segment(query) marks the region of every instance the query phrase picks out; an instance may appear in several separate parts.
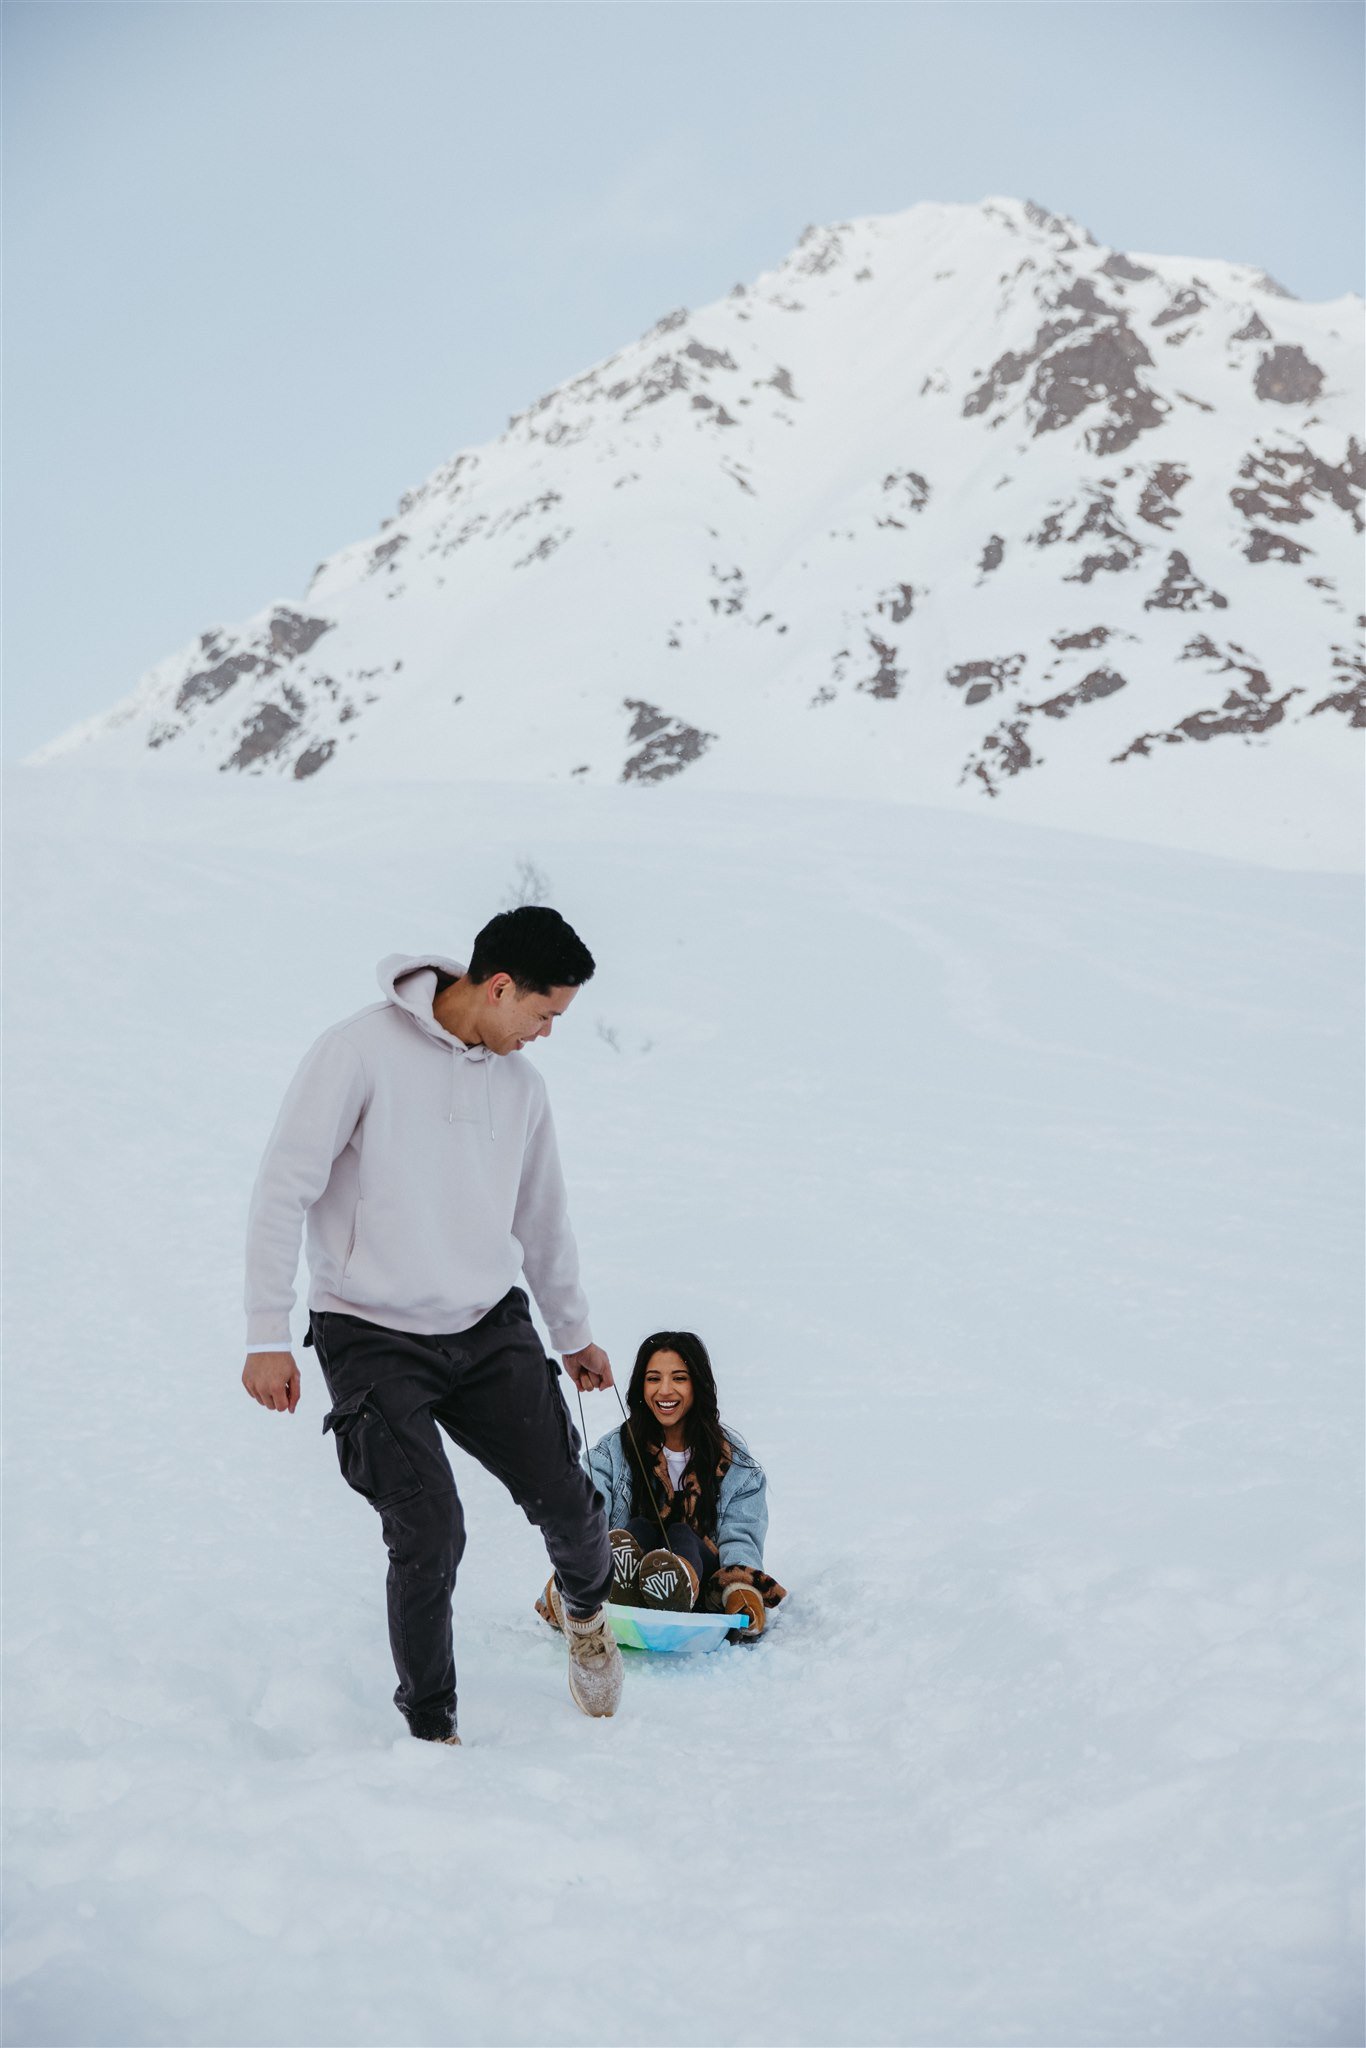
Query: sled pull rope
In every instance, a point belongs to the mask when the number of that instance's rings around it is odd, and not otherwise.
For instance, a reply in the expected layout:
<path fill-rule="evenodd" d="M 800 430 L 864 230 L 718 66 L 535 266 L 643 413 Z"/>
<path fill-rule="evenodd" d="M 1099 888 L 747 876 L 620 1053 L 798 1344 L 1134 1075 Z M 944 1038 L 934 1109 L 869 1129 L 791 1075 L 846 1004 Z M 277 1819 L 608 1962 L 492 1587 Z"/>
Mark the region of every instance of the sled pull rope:
<path fill-rule="evenodd" d="M 677 1555 L 669 1541 L 666 1528 L 659 1509 L 653 1486 L 638 1449 L 629 1416 L 619 1390 L 613 1381 L 613 1389 L 620 1407 L 626 1431 L 661 1533 L 663 1547 L 673 1555 Z M 580 1417 L 582 1438 L 586 1456 L 587 1446 L 586 1423 L 584 1416 L 582 1390 L 575 1381 L 576 1393 Z"/>
<path fill-rule="evenodd" d="M 638 1448 L 627 1409 L 614 1382 L 613 1386 L 626 1430 L 660 1530 L 663 1547 L 673 1555 L 677 1555 L 669 1541 L 652 1482 Z"/>

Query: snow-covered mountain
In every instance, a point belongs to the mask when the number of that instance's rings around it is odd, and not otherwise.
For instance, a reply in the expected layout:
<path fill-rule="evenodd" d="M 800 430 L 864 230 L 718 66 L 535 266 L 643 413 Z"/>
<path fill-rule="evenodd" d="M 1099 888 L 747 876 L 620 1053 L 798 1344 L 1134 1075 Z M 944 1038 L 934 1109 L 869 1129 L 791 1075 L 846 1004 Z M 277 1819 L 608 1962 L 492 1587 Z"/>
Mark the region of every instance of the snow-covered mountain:
<path fill-rule="evenodd" d="M 672 311 L 640 340 L 529 405 L 494 443 L 458 454 L 406 495 L 380 530 L 320 564 L 305 594 L 169 655 L 118 708 L 67 733 L 33 758 L 164 762 L 256 776 L 663 782 L 993 806 L 1018 817 L 1277 860 L 1336 863 L 1356 841 L 1366 671 L 1359 649 L 1362 510 L 1360 301 L 1304 304 L 1246 265 L 1117 252 L 1031 202 L 998 198 L 808 229 L 786 262 L 700 312 Z"/>

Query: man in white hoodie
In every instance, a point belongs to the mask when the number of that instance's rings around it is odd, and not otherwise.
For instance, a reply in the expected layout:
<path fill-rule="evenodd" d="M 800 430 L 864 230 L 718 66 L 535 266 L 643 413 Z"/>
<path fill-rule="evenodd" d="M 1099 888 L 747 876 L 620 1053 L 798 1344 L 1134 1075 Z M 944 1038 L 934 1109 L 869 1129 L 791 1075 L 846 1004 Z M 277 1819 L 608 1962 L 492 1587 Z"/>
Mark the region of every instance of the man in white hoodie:
<path fill-rule="evenodd" d="M 613 1384 L 608 1356 L 592 1342 L 545 1083 L 522 1050 L 549 1032 L 595 969 L 591 954 L 555 910 L 527 906 L 495 917 L 478 935 L 468 967 L 440 956 L 390 956 L 378 969 L 384 999 L 327 1030 L 308 1052 L 289 1087 L 255 1182 L 248 1222 L 246 1391 L 266 1409 L 294 1413 L 301 1388 L 289 1330 L 302 1224 L 306 1221 L 309 1333 L 334 1404 L 326 1417 L 345 1480 L 379 1512 L 388 1555 L 388 1629 L 399 1682 L 394 1701 L 419 1739 L 458 1742 L 450 1599 L 465 1541 L 463 1512 L 437 1425 L 502 1481 L 545 1539 L 569 1650 L 569 1690 L 586 1714 L 612 1715 L 620 1699 L 623 1665 L 602 1608 L 612 1577 L 604 1504 L 578 1460 L 579 1443 L 517 1278 L 524 1273 L 568 1373 L 583 1390 Z"/>

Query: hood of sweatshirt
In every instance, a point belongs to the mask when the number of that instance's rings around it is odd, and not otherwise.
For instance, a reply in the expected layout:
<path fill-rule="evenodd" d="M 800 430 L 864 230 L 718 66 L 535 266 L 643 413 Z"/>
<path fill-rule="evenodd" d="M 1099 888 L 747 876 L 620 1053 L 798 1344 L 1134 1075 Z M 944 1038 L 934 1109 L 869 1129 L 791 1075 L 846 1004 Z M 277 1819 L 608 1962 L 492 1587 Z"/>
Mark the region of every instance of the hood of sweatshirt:
<path fill-rule="evenodd" d="M 416 956 L 393 954 L 381 959 L 377 968 L 377 980 L 385 999 L 410 1017 L 421 1030 L 457 1054 L 482 1059 L 490 1055 L 483 1045 L 467 1046 L 438 1023 L 432 1012 L 440 973 L 458 977 L 466 971 L 464 965 L 444 956 L 429 954 Z"/>
<path fill-rule="evenodd" d="M 455 1120 L 462 1062 L 484 1067 L 484 1109 L 490 1141 L 495 1139 L 490 1069 L 495 1056 L 484 1044 L 469 1046 L 446 1030 L 436 1020 L 432 1011 L 438 985 L 438 972 L 458 977 L 466 971 L 464 965 L 450 958 L 434 954 L 414 955 L 392 954 L 379 961 L 376 978 L 387 1001 L 410 1018 L 416 1027 L 452 1054 L 451 1091 L 447 1121 Z"/>

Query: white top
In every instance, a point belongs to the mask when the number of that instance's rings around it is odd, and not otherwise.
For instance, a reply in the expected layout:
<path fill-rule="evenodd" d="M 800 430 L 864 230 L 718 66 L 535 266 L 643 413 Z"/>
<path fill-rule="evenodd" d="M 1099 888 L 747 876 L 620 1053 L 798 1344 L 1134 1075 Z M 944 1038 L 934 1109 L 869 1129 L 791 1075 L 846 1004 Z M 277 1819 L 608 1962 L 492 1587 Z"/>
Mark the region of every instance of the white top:
<path fill-rule="evenodd" d="M 665 1446 L 664 1453 L 671 1485 L 676 1492 L 691 1454 L 687 1449 L 676 1451 L 670 1449 Z"/>

